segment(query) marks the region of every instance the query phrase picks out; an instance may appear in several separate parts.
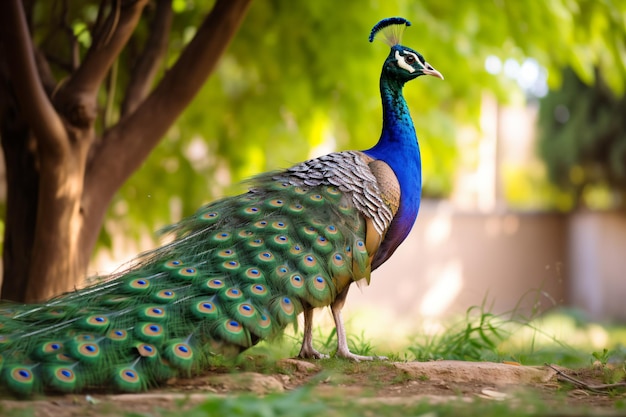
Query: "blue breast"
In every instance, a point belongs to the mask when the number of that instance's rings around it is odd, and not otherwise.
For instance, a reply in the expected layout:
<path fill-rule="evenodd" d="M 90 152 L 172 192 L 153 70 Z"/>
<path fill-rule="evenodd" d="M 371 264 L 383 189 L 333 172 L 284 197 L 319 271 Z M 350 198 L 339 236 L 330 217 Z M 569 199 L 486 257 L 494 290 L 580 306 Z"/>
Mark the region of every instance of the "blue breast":
<path fill-rule="evenodd" d="M 372 269 L 375 269 L 388 259 L 408 235 L 416 219 L 419 209 L 421 198 L 422 180 L 420 152 L 414 127 L 408 108 L 402 94 L 402 84 L 398 82 L 381 78 L 381 95 L 383 106 L 383 128 L 381 136 L 377 144 L 364 152 L 373 158 L 383 160 L 392 168 L 398 179 L 401 191 L 400 206 L 381 245 L 373 261 Z"/>

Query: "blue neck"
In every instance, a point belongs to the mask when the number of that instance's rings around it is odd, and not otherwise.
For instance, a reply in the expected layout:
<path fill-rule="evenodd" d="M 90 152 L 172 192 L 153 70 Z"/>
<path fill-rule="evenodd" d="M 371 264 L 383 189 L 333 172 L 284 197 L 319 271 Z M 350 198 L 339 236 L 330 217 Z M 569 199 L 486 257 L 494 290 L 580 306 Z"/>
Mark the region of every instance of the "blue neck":
<path fill-rule="evenodd" d="M 402 94 L 403 83 L 396 80 L 387 79 L 383 74 L 380 81 L 380 86 L 383 110 L 383 127 L 380 139 L 374 147 L 364 152 L 373 158 L 383 160 L 392 168 L 400 184 L 401 194 L 399 210 L 392 223 L 374 260 L 373 269 L 385 262 L 409 233 L 416 219 L 420 205 L 422 185 L 420 152 L 414 127 L 407 104 Z"/>

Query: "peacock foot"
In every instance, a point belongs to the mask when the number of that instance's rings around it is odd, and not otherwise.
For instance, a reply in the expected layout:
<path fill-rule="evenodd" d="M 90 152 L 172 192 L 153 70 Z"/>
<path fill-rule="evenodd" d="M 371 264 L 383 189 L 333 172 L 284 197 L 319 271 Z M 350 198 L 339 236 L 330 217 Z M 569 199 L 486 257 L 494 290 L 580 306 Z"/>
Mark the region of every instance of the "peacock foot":
<path fill-rule="evenodd" d="M 388 360 L 387 356 L 366 356 L 354 354 L 348 350 L 338 350 L 335 355 L 335 357 L 347 359 L 356 362 L 366 361 L 383 360 Z"/>
<path fill-rule="evenodd" d="M 329 359 L 330 357 L 329 355 L 321 353 L 315 349 L 311 346 L 307 347 L 303 345 L 298 355 L 299 358 L 306 359 Z"/>

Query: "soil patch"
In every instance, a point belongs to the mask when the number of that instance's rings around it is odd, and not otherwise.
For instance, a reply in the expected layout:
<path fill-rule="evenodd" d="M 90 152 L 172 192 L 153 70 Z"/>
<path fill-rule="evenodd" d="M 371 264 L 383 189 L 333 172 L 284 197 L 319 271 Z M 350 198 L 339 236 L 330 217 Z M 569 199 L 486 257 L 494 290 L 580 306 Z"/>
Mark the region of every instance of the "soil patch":
<path fill-rule="evenodd" d="M 510 364 L 479 362 L 443 361 L 429 362 L 371 362 L 354 363 L 335 359 L 312 362 L 286 358 L 276 363 L 268 373 L 267 365 L 255 369 L 254 361 L 238 370 L 216 368 L 204 375 L 193 378 L 173 380 L 161 388 L 138 394 L 83 394 L 48 396 L 30 400 L 0 399 L 0 415 L 17 415 L 21 409 L 32 409 L 35 416 L 96 416 L 120 415 L 125 412 L 152 413 L 156 410 L 186 410 L 206 400 L 208 396 L 224 396 L 243 393 L 265 394 L 292 390 L 305 385 L 313 386 L 313 394 L 323 398 L 343 397 L 358 402 L 376 402 L 393 404 L 426 401 L 432 402 L 489 400 L 519 402 L 526 398 L 538 399 L 568 410 L 595 410 L 607 412 L 614 409 L 616 401 L 626 401 L 624 390 L 603 394 L 582 390 L 558 380 L 555 371 L 548 367 L 528 367 Z M 589 368 L 565 371 L 570 375 L 589 384 L 603 384 L 603 369 Z"/>

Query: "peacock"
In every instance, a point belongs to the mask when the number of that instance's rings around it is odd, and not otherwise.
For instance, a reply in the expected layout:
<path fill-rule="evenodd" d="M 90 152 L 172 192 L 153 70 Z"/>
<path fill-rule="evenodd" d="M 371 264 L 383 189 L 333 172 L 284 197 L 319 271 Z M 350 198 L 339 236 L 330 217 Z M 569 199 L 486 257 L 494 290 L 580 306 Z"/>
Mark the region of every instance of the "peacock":
<path fill-rule="evenodd" d="M 363 280 L 369 284 L 371 271 L 383 264 L 407 236 L 417 216 L 421 197 L 421 160 L 416 134 L 402 90 L 405 83 L 425 74 L 444 79 L 419 53 L 400 44 L 401 35 L 410 22 L 400 17 L 383 19 L 370 30 L 369 42 L 379 35 L 392 49 L 383 64 L 380 84 L 383 112 L 383 127 L 379 141 L 369 150 L 336 152 L 294 165 L 288 169 L 262 174 L 250 180 L 247 192 L 210 203 L 191 216 L 165 229 L 174 239 L 160 247 L 142 255 L 123 271 L 100 279 L 95 284 L 36 305 L 5 304 L 0 306 L 0 385 L 19 395 L 46 392 L 73 392 L 97 389 L 132 392 L 148 389 L 172 377 L 200 373 L 216 354 L 234 355 L 265 339 L 271 339 L 304 313 L 304 335 L 299 357 L 319 359 L 329 357 L 313 348 L 312 315 L 315 308 L 330 306 L 337 331 L 337 356 L 357 361 L 375 359 L 349 351 L 341 311 L 352 283 Z"/>

